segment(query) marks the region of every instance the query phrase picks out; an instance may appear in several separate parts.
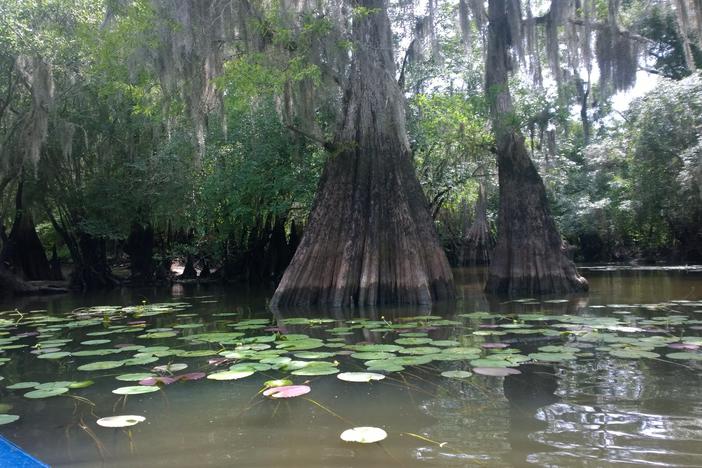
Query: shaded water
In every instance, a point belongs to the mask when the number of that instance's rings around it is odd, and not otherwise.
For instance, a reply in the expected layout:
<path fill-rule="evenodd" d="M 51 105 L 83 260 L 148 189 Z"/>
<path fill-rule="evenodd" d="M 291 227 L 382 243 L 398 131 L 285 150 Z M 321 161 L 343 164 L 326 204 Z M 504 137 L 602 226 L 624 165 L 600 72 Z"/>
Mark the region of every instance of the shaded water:
<path fill-rule="evenodd" d="M 0 433 L 53 466 L 283 466 L 287 467 L 452 466 L 607 466 L 616 464 L 702 466 L 702 360 L 667 359 L 669 342 L 697 343 L 702 317 L 702 274 L 699 270 L 586 270 L 592 292 L 586 296 L 505 303 L 481 294 L 481 270 L 457 270 L 460 301 L 428 309 L 390 308 L 323 312 L 334 322 L 306 324 L 289 319 L 314 316 L 311 311 L 271 312 L 265 309 L 266 291 L 238 291 L 231 288 L 177 286 L 171 289 L 124 290 L 94 295 L 22 300 L 0 306 L 0 311 L 16 308 L 25 315 L 8 312 L 0 318 L 19 322 L 19 327 L 6 326 L 7 336 L 38 329 L 46 339 L 73 338 L 61 351 L 89 350 L 79 342 L 103 337 L 111 342 L 91 348 L 109 348 L 119 344 L 160 345 L 182 350 L 233 350 L 236 344 L 196 343 L 178 338 L 204 332 L 241 330 L 247 337 L 273 334 L 263 328 L 239 329 L 236 324 L 250 318 L 269 318 L 282 334 L 304 334 L 334 343 L 392 343 L 400 333 L 427 333 L 432 340 L 456 340 L 463 347 L 479 347 L 485 343 L 502 342 L 526 355 L 548 345 L 577 345 L 578 357 L 553 363 L 533 362 L 517 367 L 523 373 L 506 377 L 473 376 L 464 380 L 441 377 L 444 370 L 473 370 L 469 360 L 434 361 L 388 374 L 385 380 L 368 384 L 342 382 L 333 375 L 291 377 L 295 384 L 307 383 L 313 390 L 303 397 L 277 402 L 256 395 L 265 380 L 290 376 L 290 371 L 270 369 L 236 381 L 199 380 L 172 384 L 157 392 L 122 399 L 111 390 L 138 382 L 119 382 L 115 375 L 147 371 L 154 365 L 180 362 L 189 364 L 186 372 L 223 370 L 207 364 L 212 357 L 163 357 L 153 364 L 87 372 L 76 369 L 85 363 L 130 358 L 136 351 L 105 356 L 38 359 L 28 348 L 6 349 L 1 356 L 11 358 L 0 369 L 0 405 L 12 405 L 0 412 L 20 415 L 20 420 L 0 427 Z M 74 329 L 55 328 L 43 318 L 30 327 L 32 317 L 59 316 L 81 307 L 104 305 L 127 306 L 143 303 L 186 302 L 192 307 L 154 316 L 116 318 Z M 652 349 L 662 357 L 625 359 L 608 354 L 614 348 L 642 344 L 588 339 L 594 329 L 603 336 L 644 337 L 656 335 L 668 340 Z M 22 395 L 31 389 L 9 390 L 4 387 L 20 381 L 78 381 L 94 379 L 95 385 L 47 399 L 28 399 Z M 353 426 L 378 426 L 389 434 L 381 444 L 357 445 L 341 442 L 338 434 Z M 114 414 L 145 415 L 146 421 L 127 430 L 99 427 L 96 419 Z M 348 349 L 320 347 L 312 351 L 343 352 L 334 358 L 342 371 L 364 369 L 363 362 L 343 354 Z M 138 335 L 200 321 L 202 328 L 179 328 L 177 337 L 146 339 Z M 117 332 L 95 337 L 108 326 L 128 326 L 140 328 L 138 333 Z M 330 328 L 353 326 L 361 316 L 371 325 L 331 334 Z M 553 323 L 544 333 L 530 334 L 527 327 Z M 411 318 L 432 314 L 457 323 Z M 38 337 L 28 336 L 12 342 L 34 345 Z M 488 310 L 492 317 L 460 316 Z M 648 323 L 648 318 L 673 317 Z M 597 320 L 608 316 L 618 323 Z M 560 318 L 549 322 L 540 315 Z M 483 349 L 482 357 L 497 350 Z M 522 320 L 527 313 L 535 323 Z"/>

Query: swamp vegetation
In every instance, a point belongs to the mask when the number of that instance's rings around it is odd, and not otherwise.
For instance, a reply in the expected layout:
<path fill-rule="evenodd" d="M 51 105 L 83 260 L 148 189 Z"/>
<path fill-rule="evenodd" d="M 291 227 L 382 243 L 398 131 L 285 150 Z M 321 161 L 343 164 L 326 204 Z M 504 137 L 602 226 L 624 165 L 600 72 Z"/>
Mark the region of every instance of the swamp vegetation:
<path fill-rule="evenodd" d="M 116 286 L 171 281 L 177 272 L 183 280 L 222 281 L 279 287 L 272 301 L 280 305 L 423 304 L 453 297 L 450 266 L 491 263 L 487 289 L 498 293 L 529 294 L 585 290 L 586 283 L 571 261 L 694 262 L 702 259 L 700 163 L 700 4 L 695 1 L 479 1 L 259 2 L 227 0 L 52 2 L 3 1 L 0 35 L 0 216 L 2 292 L 26 293 L 68 288 L 86 291 Z"/>
<path fill-rule="evenodd" d="M 537 465 L 702 464 L 701 366 L 702 245 L 702 0 L 0 0 L 0 423 L 4 435 L 56 466 L 212 465 L 285 466 Z"/>

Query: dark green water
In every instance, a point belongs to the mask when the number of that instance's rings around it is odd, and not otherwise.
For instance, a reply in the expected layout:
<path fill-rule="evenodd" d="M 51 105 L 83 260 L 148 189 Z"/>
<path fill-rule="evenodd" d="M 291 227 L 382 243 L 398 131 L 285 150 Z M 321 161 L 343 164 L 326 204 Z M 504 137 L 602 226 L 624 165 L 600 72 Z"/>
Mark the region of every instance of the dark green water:
<path fill-rule="evenodd" d="M 445 370 L 474 370 L 469 359 L 437 360 L 388 373 L 384 381 L 350 384 L 330 375 L 289 377 L 297 384 L 308 384 L 312 391 L 303 397 L 276 402 L 256 394 L 266 380 L 290 376 L 290 370 L 265 369 L 241 380 L 176 382 L 157 392 L 123 398 L 112 393 L 115 388 L 138 383 L 115 380 L 119 374 L 148 371 L 152 366 L 172 362 L 188 364 L 186 372 L 226 370 L 208 364 L 209 357 L 164 356 L 151 364 L 88 372 L 77 369 L 86 363 L 131 358 L 137 351 L 101 356 L 69 356 L 59 359 L 39 359 L 31 352 L 39 338 L 30 335 L 11 342 L 29 346 L 2 351 L 9 360 L 0 369 L 0 404 L 9 406 L 0 411 L 21 416 L 18 421 L 0 426 L 1 434 L 53 466 L 110 467 L 170 466 L 357 467 L 382 466 L 594 466 L 629 465 L 702 466 L 702 360 L 666 358 L 666 354 L 684 351 L 668 347 L 675 343 L 695 343 L 702 334 L 702 270 L 584 270 L 592 288 L 588 296 L 504 303 L 481 294 L 482 271 L 456 270 L 460 299 L 454 304 L 442 304 L 431 309 L 387 308 L 346 311 L 267 311 L 265 301 L 270 292 L 216 287 L 176 287 L 165 289 L 121 290 L 96 295 L 25 299 L 0 305 L 1 317 L 19 324 L 5 325 L 3 338 L 38 330 L 45 340 L 72 339 L 59 350 L 70 352 L 121 345 L 166 346 L 176 350 L 233 350 L 237 345 L 179 339 L 198 333 L 239 331 L 247 337 L 273 335 L 264 328 L 237 329 L 242 320 L 264 318 L 283 335 L 304 334 L 346 347 L 319 347 L 311 351 L 342 353 L 326 361 L 337 361 L 342 372 L 364 370 L 363 361 L 352 358 L 348 347 L 358 343 L 393 343 L 400 333 L 426 333 L 432 345 L 454 339 L 461 347 L 482 348 L 481 358 L 500 350 L 485 343 L 500 343 L 526 357 L 539 347 L 568 345 L 578 357 L 555 362 L 533 361 L 514 367 L 522 373 L 501 378 L 475 374 L 463 380 L 440 376 Z M 100 322 L 70 329 L 47 320 L 82 308 L 103 305 L 129 306 L 144 303 L 183 302 L 191 307 L 158 315 L 137 317 L 94 315 Z M 91 378 L 96 384 L 47 399 L 30 399 L 22 396 L 32 389 L 10 390 L 5 387 L 18 382 L 80 381 Z M 355 445 L 339 440 L 340 433 L 353 426 L 377 426 L 389 435 L 381 444 Z M 98 427 L 96 419 L 115 414 L 142 415 L 147 419 L 129 430 Z M 623 358 L 610 354 L 614 350 L 640 350 L 651 336 L 661 337 L 647 349 L 659 357 Z M 200 328 L 175 328 L 176 337 L 149 339 L 138 335 L 193 323 L 202 323 Z M 354 328 L 347 334 L 329 333 L 331 328 L 353 326 L 361 316 L 369 326 Z M 291 318 L 329 317 L 334 321 L 309 325 Z M 97 346 L 79 344 L 89 339 L 107 339 L 111 342 Z M 462 316 L 482 310 L 491 316 Z M 442 316 L 446 324 L 421 317 Z M 125 327 L 141 327 L 137 333 L 127 333 Z M 686 352 L 701 354 L 693 345 Z M 117 330 L 99 337 L 95 332 Z M 280 348 L 280 337 L 270 348 Z M 546 331 L 530 333 L 529 327 Z"/>

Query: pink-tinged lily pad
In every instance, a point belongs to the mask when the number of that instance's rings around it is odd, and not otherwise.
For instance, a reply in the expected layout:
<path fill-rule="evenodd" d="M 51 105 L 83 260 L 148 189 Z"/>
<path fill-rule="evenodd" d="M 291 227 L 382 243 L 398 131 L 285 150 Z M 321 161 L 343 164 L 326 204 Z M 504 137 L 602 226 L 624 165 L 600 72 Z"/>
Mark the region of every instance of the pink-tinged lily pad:
<path fill-rule="evenodd" d="M 201 372 L 192 372 L 190 373 L 184 374 L 174 377 L 178 380 L 186 381 L 193 380 L 199 380 L 205 377 L 207 373 Z"/>
<path fill-rule="evenodd" d="M 697 345 L 689 343 L 673 343 L 668 345 L 668 347 L 674 349 L 695 350 L 699 349 L 699 345 Z"/>
<path fill-rule="evenodd" d="M 495 324 L 481 324 L 480 323 L 479 328 L 488 328 L 490 329 L 494 328 L 498 328 L 499 326 Z"/>
<path fill-rule="evenodd" d="M 514 375 L 521 374 L 521 371 L 513 368 L 506 367 L 502 368 L 492 367 L 477 367 L 472 370 L 477 374 L 486 375 L 486 376 L 503 377 L 510 375 Z"/>
<path fill-rule="evenodd" d="M 291 385 L 289 386 L 275 387 L 267 389 L 263 393 L 263 395 L 272 398 L 291 398 L 303 395 L 308 393 L 312 390 L 309 386 L 305 385 Z"/>
<path fill-rule="evenodd" d="M 140 385 L 151 386 L 159 384 L 168 385 L 175 383 L 177 379 L 170 377 L 150 377 L 140 380 L 139 383 Z"/>
<path fill-rule="evenodd" d="M 496 342 L 494 343 L 484 343 L 480 346 L 486 349 L 500 349 L 509 347 L 509 345 L 505 343 L 502 343 Z"/>

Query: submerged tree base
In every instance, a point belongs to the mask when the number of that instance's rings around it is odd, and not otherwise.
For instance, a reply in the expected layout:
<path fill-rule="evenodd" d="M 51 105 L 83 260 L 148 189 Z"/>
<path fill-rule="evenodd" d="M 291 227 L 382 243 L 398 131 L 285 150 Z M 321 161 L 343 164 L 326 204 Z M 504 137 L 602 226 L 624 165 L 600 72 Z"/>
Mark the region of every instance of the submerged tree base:
<path fill-rule="evenodd" d="M 536 168 L 528 155 L 522 136 L 514 133 L 503 139 L 498 149 L 498 157 L 500 192 L 499 233 L 486 287 L 486 292 L 503 295 L 563 294 L 588 291 L 588 283 L 577 271 L 573 262 L 567 256 L 558 230 L 548 210 L 545 188 Z"/>

